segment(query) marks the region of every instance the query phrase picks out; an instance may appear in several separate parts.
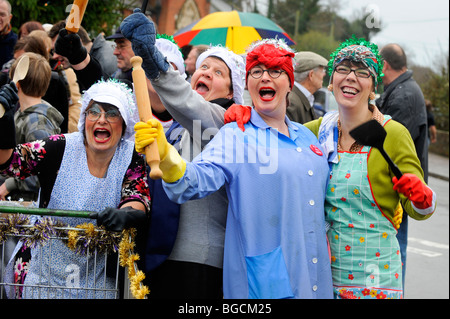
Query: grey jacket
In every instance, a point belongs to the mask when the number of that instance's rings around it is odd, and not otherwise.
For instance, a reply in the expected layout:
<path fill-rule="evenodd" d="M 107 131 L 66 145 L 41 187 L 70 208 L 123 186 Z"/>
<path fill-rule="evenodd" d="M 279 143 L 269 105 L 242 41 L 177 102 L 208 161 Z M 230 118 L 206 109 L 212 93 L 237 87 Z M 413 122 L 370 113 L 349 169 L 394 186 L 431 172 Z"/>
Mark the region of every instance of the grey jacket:
<path fill-rule="evenodd" d="M 110 41 L 106 41 L 104 37 L 100 34 L 94 39 L 93 44 L 89 53 L 93 57 L 99 62 L 102 67 L 103 72 L 110 77 L 117 69 L 117 57 L 113 54 L 114 50 L 113 48 L 114 42 Z"/>
<path fill-rule="evenodd" d="M 424 172 L 425 181 L 427 181 L 428 173 L 428 150 L 426 145 L 428 128 L 427 127 L 427 118 L 425 102 L 423 94 L 419 86 L 412 77 L 413 71 L 407 71 L 388 85 L 384 87 L 384 91 L 380 98 L 376 100 L 376 104 L 380 111 L 384 114 L 390 115 L 395 120 L 401 123 L 408 129 L 415 144 L 417 155 L 421 163 L 422 168 Z"/>
<path fill-rule="evenodd" d="M 221 268 L 223 263 L 223 254 L 228 200 L 224 186 L 219 191 L 201 199 L 189 201 L 181 205 L 179 227 L 176 240 L 171 254 L 168 259 L 173 260 L 199 263 Z M 190 84 L 184 79 L 170 66 L 166 73 L 161 72 L 159 78 L 151 81 L 167 110 L 180 125 L 185 129 L 180 144 L 180 154 L 186 161 L 190 161 L 197 156 L 224 124 L 224 117 L 225 109 L 219 104 L 208 102 L 201 96 L 191 89 Z"/>

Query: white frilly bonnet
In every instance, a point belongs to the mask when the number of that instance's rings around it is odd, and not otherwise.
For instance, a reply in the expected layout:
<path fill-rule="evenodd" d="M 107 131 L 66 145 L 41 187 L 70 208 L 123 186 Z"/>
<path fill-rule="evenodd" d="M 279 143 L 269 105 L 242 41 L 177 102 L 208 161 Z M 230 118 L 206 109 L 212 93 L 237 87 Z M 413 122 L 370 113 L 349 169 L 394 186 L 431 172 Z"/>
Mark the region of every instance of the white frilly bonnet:
<path fill-rule="evenodd" d="M 92 85 L 89 89 L 84 92 L 81 101 L 81 107 L 80 116 L 78 124 L 78 129 L 80 132 L 84 132 L 85 120 L 86 117 L 85 112 L 88 105 L 91 100 L 102 103 L 107 103 L 117 107 L 126 125 L 126 129 L 123 138 L 128 139 L 134 135 L 134 126 L 139 120 L 139 115 L 135 98 L 135 96 L 127 84 L 114 79 L 105 80 L 101 80 Z"/>
<path fill-rule="evenodd" d="M 166 57 L 168 62 L 176 65 L 179 72 L 185 79 L 187 76 L 185 72 L 185 66 L 183 57 L 178 45 L 171 41 L 165 38 L 156 38 L 155 45 L 162 54 Z"/>
<path fill-rule="evenodd" d="M 245 86 L 245 64 L 244 60 L 241 56 L 236 54 L 227 48 L 220 46 L 213 46 L 198 56 L 196 63 L 196 69 L 198 69 L 203 61 L 210 56 L 218 57 L 224 61 L 231 71 L 231 75 L 233 91 L 233 98 L 235 103 L 240 104 L 244 103 L 243 95 Z"/>

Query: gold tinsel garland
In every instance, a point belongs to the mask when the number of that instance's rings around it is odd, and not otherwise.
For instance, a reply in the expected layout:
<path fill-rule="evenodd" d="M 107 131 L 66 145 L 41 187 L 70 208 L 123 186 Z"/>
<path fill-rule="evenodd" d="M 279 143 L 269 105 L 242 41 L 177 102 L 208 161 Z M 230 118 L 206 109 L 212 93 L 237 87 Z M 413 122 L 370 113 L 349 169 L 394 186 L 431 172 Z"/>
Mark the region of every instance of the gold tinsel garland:
<path fill-rule="evenodd" d="M 76 226 L 76 228 L 85 231 L 72 230 L 68 230 L 67 235 L 68 241 L 67 246 L 71 249 L 80 254 L 87 254 L 88 251 L 94 251 L 96 248 L 98 252 L 104 253 L 118 252 L 118 246 L 121 235 L 120 233 L 110 232 L 106 231 L 105 227 L 100 226 L 100 227 L 95 226 L 91 223 L 85 223 Z"/>
<path fill-rule="evenodd" d="M 85 255 L 90 251 L 96 250 L 100 253 L 104 253 L 119 252 L 119 264 L 123 267 L 128 267 L 128 277 L 130 281 L 130 290 L 133 296 L 137 299 L 144 299 L 150 292 L 149 288 L 141 283 L 145 279 L 145 275 L 141 270 L 136 271 L 135 265 L 135 261 L 139 260 L 139 255 L 134 253 L 136 229 L 128 229 L 124 230 L 120 233 L 106 231 L 103 226 L 98 227 L 90 223 L 84 223 L 75 227 L 81 230 L 67 229 L 68 225 L 47 217 L 40 218 L 31 226 L 29 217 L 21 214 L 10 214 L 5 217 L 0 218 L 0 245 L 7 239 L 7 235 L 13 235 L 22 240 L 27 247 L 34 247 L 45 244 L 52 237 L 57 237 L 67 241 L 67 246 L 76 253 L 81 255 Z"/>
<path fill-rule="evenodd" d="M 119 262 L 120 266 L 124 267 L 128 267 L 128 276 L 130 283 L 130 290 L 133 296 L 137 299 L 144 299 L 150 292 L 149 288 L 141 283 L 145 279 L 145 275 L 141 270 L 136 271 L 135 262 L 140 259 L 139 255 L 133 252 L 135 246 L 134 239 L 136 235 L 136 229 L 132 229 L 126 229 L 122 231 L 122 239 L 119 245 Z"/>
<path fill-rule="evenodd" d="M 15 236 L 22 240 L 26 246 L 34 248 L 39 244 L 43 244 L 48 241 L 52 237 L 65 237 L 66 233 L 63 229 L 66 225 L 59 221 L 55 221 L 52 219 L 47 217 L 39 219 L 31 226 L 29 217 L 21 214 L 10 214 L 6 217 L 0 218 L 0 245 L 6 240 L 8 234 Z"/>

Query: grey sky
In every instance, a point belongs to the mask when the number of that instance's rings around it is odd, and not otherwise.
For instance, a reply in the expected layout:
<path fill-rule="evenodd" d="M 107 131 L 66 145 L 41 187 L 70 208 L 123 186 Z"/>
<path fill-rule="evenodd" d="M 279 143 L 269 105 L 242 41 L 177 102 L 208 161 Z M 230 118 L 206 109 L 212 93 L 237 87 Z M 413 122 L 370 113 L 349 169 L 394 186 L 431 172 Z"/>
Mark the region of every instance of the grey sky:
<path fill-rule="evenodd" d="M 380 46 L 394 42 L 400 44 L 405 50 L 410 61 L 415 64 L 435 68 L 439 65 L 443 65 L 447 53 L 449 49 L 449 0 L 341 0 L 337 2 L 341 8 L 339 12 L 340 15 L 350 20 L 358 13 L 369 11 L 373 18 L 367 22 L 373 24 L 381 22 L 382 31 L 373 37 L 371 40 Z M 327 0 L 322 1 L 327 4 Z"/>

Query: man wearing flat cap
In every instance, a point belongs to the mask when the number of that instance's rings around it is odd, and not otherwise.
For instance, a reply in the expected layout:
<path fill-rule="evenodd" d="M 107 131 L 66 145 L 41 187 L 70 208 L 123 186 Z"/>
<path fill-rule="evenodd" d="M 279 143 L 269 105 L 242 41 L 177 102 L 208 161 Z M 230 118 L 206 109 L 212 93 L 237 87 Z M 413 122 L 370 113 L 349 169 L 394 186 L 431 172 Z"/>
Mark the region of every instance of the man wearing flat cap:
<path fill-rule="evenodd" d="M 289 104 L 287 110 L 287 115 L 289 119 L 302 124 L 317 118 L 313 108 L 314 100 L 314 93 L 322 87 L 326 68 L 328 61 L 321 56 L 313 52 L 304 51 L 296 53 L 295 58 L 294 75 L 295 81 L 293 89 L 289 96 Z"/>

